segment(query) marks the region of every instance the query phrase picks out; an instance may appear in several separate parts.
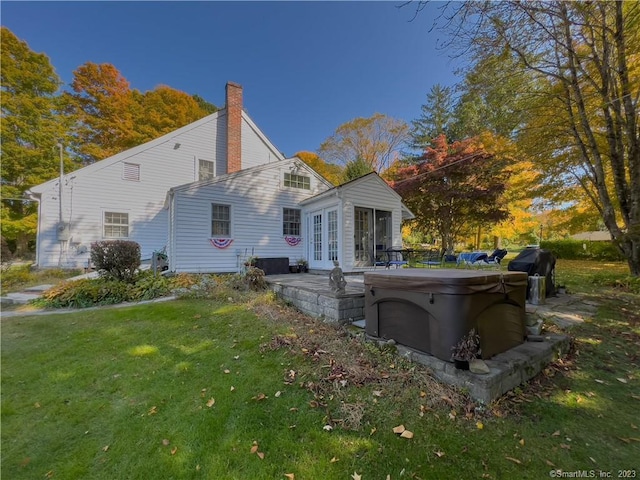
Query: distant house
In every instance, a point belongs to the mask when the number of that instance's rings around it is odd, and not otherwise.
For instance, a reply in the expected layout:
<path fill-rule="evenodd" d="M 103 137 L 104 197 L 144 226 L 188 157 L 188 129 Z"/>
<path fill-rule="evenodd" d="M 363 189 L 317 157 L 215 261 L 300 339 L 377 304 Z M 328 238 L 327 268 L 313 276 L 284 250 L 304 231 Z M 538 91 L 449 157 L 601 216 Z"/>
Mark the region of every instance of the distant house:
<path fill-rule="evenodd" d="M 398 195 L 375 173 L 336 188 L 296 157 L 285 159 L 242 109 L 242 86 L 228 82 L 226 89 L 226 108 L 154 140 L 65 175 L 61 181 L 57 178 L 32 188 L 29 194 L 40 203 L 35 263 L 40 267 L 80 267 L 87 266 L 91 242 L 109 239 L 125 239 L 139 242 L 144 260 L 155 251 L 167 249 L 170 270 L 181 272 L 235 272 L 246 255 L 265 257 L 288 257 L 292 263 L 299 258 L 308 259 L 311 268 L 330 269 L 334 259 L 339 260 L 346 272 L 371 265 L 377 249 L 401 245 L 400 221 L 411 216 Z"/>
<path fill-rule="evenodd" d="M 571 239 L 575 240 L 590 241 L 611 241 L 612 239 L 610 232 L 606 231 L 591 231 L 589 232 L 584 232 L 577 234 L 571 235 Z"/>

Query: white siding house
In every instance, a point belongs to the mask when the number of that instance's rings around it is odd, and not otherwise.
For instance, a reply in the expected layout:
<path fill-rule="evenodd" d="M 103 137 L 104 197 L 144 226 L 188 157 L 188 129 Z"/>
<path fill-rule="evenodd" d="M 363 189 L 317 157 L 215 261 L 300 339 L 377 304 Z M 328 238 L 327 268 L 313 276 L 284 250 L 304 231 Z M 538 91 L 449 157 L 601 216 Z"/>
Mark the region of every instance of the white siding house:
<path fill-rule="evenodd" d="M 39 202 L 36 264 L 40 267 L 80 267 L 88 265 L 90 243 L 105 239 L 124 239 L 136 241 L 141 245 L 142 258 L 149 258 L 153 251 L 167 247 L 169 227 L 168 210 L 163 207 L 170 187 L 227 174 L 231 164 L 233 169 L 244 169 L 282 160 L 284 156 L 271 143 L 242 109 L 242 87 L 230 82 L 227 86 L 226 108 L 159 138 L 65 175 L 60 189 L 60 179 L 56 178 L 31 189 L 31 197 Z M 236 116 L 237 121 L 227 122 L 228 118 Z"/>
<path fill-rule="evenodd" d="M 308 236 L 306 240 L 309 265 L 310 269 L 332 269 L 334 259 L 339 262 L 345 272 L 352 272 L 370 268 L 386 249 L 402 247 L 401 222 L 405 219 L 413 218 L 412 212 L 403 204 L 400 196 L 380 177 L 375 172 L 369 174 L 331 189 L 300 203 L 303 209 Z"/>
<path fill-rule="evenodd" d="M 91 242 L 109 239 L 124 239 L 139 242 L 143 259 L 151 258 L 152 252 L 166 248 L 170 270 L 177 272 L 237 272 L 247 256 L 286 258 L 292 263 L 301 258 L 306 259 L 313 270 L 330 270 L 337 259 L 346 273 L 369 268 L 384 249 L 401 245 L 401 220 L 413 217 L 397 195 L 375 172 L 336 188 L 298 158 L 285 159 L 242 109 L 242 86 L 228 82 L 225 109 L 159 138 L 63 176 L 32 188 L 30 194 L 39 204 L 36 262 L 39 267 L 82 267 L 88 265 Z"/>
<path fill-rule="evenodd" d="M 306 258 L 306 244 L 301 240 L 307 237 L 300 202 L 331 188 L 331 184 L 296 157 L 251 168 L 206 181 L 193 183 L 169 189 L 166 204 L 171 222 L 168 254 L 170 270 L 178 272 L 237 272 L 248 256 L 267 258 L 287 257 L 292 264 L 299 258 Z"/>
<path fill-rule="evenodd" d="M 381 256 L 386 248 L 402 246 L 401 223 L 404 218 L 413 218 L 411 212 L 403 205 L 400 197 L 375 172 L 334 188 L 322 177 L 296 157 L 244 170 L 207 181 L 193 183 L 173 188 L 168 192 L 166 204 L 171 222 L 168 254 L 170 271 L 195 273 L 214 272 L 233 272 L 241 270 L 243 262 L 250 256 L 266 258 L 285 257 L 292 263 L 301 258 L 307 259 L 311 270 L 329 270 L 333 268 L 333 261 L 337 259 L 345 272 L 355 272 L 368 269 L 373 265 L 376 255 Z"/>

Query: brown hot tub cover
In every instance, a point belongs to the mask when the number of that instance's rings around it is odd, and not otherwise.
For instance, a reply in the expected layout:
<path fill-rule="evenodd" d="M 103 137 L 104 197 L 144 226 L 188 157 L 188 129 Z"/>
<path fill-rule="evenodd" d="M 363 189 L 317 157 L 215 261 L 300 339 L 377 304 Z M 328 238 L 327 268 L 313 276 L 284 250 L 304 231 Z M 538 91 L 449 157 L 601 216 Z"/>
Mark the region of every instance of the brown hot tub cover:
<path fill-rule="evenodd" d="M 525 300 L 528 277 L 526 273 L 443 269 L 400 269 L 364 273 L 366 331 L 368 335 L 394 340 L 399 343 L 433 355 L 443 360 L 451 360 L 451 347 L 473 327 L 477 330 L 481 338 L 482 358 L 489 358 L 523 342 L 525 333 Z"/>

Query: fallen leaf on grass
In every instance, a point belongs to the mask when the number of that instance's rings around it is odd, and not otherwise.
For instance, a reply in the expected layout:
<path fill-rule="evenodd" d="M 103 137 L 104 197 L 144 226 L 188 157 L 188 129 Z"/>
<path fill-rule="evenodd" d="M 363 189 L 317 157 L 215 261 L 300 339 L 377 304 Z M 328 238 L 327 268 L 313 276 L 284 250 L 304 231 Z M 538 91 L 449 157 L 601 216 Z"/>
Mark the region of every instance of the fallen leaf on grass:
<path fill-rule="evenodd" d="M 156 406 L 152 406 L 150 410 L 148 411 L 148 415 L 152 415 L 157 414 L 157 408 Z"/>
<path fill-rule="evenodd" d="M 382 391 L 380 390 L 375 390 L 371 393 L 373 393 L 373 396 L 380 397 L 382 397 Z"/>
<path fill-rule="evenodd" d="M 445 456 L 445 452 L 439 451 L 439 450 L 434 452 L 437 457 L 440 458 L 441 458 Z"/>
<path fill-rule="evenodd" d="M 477 429 L 481 429 L 480 430 L 484 428 L 484 426 L 482 422 L 480 421 L 479 420 L 476 424 Z"/>
<path fill-rule="evenodd" d="M 37 402 L 34 404 L 34 408 L 40 408 L 41 406 L 39 402 Z"/>
<path fill-rule="evenodd" d="M 163 439 L 162 442 L 162 443 L 164 446 L 168 446 L 170 443 L 171 442 L 167 439 Z"/>
<path fill-rule="evenodd" d="M 274 396 L 277 398 L 281 396 L 282 392 L 281 391 L 277 391 Z"/>
<path fill-rule="evenodd" d="M 615 378 L 620 382 L 626 384 L 627 382 L 627 380 L 623 378 Z"/>
<path fill-rule="evenodd" d="M 287 473 L 283 475 L 285 476 L 285 477 L 290 480 L 295 480 L 295 475 L 292 473 Z"/>
<path fill-rule="evenodd" d="M 515 458 L 507 456 L 505 456 L 506 459 L 515 463 L 519 465 L 523 464 L 522 463 L 521 461 Z"/>
<path fill-rule="evenodd" d="M 328 431 L 330 431 L 334 428 L 330 425 L 328 424 L 323 427 L 323 430 Z"/>
<path fill-rule="evenodd" d="M 628 444 L 632 442 L 640 442 L 640 438 L 630 437 L 628 438 L 618 437 L 620 440 Z"/>
<path fill-rule="evenodd" d="M 356 472 L 354 472 L 351 476 L 353 480 L 361 480 L 361 475 L 360 475 Z"/>
<path fill-rule="evenodd" d="M 602 380 L 598 379 L 595 379 L 594 378 L 595 382 L 602 384 L 606 383 Z"/>
<path fill-rule="evenodd" d="M 235 391 L 235 387 L 233 386 L 231 386 L 230 389 L 231 392 Z"/>
<path fill-rule="evenodd" d="M 392 429 L 394 434 L 400 434 L 405 431 L 405 429 L 404 425 L 401 425 L 397 426 Z"/>
<path fill-rule="evenodd" d="M 525 445 L 525 440 L 523 439 L 522 438 L 519 442 L 520 445 L 523 446 Z"/>
<path fill-rule="evenodd" d="M 175 455 L 178 449 L 179 448 L 175 447 L 171 449 L 171 455 Z"/>
<path fill-rule="evenodd" d="M 561 443 L 560 446 L 561 448 L 569 450 L 571 449 L 571 446 L 566 444 Z"/>
<path fill-rule="evenodd" d="M 374 434 L 377 430 L 376 426 L 375 428 L 374 426 L 370 431 L 370 436 Z"/>
<path fill-rule="evenodd" d="M 257 443 L 254 442 L 254 443 L 251 448 L 250 453 L 253 454 L 257 452 L 259 447 L 258 447 Z"/>
<path fill-rule="evenodd" d="M 229 369 L 225 369 L 223 372 L 223 373 L 228 374 L 230 374 L 230 370 Z"/>
<path fill-rule="evenodd" d="M 262 460 L 264 459 L 265 455 L 263 452 L 258 452 L 256 453 L 258 457 Z"/>
<path fill-rule="evenodd" d="M 253 400 L 259 401 L 266 400 L 264 399 L 269 398 L 263 393 L 261 393 L 256 396 L 252 397 Z"/>
<path fill-rule="evenodd" d="M 54 471 L 52 470 L 50 471 L 48 471 L 45 475 L 46 478 L 52 478 L 54 475 Z"/>
<path fill-rule="evenodd" d="M 413 432 L 412 432 L 408 430 L 404 430 L 400 435 L 400 437 L 409 439 L 413 438 L 414 435 Z"/>
<path fill-rule="evenodd" d="M 215 400 L 214 398 L 210 398 L 206 403 L 206 406 L 210 408 L 215 404 Z"/>
<path fill-rule="evenodd" d="M 597 463 L 595 459 L 593 457 L 589 457 L 590 460 L 595 464 Z"/>
<path fill-rule="evenodd" d="M 552 437 L 556 437 L 561 435 L 560 431 L 558 430 L 559 431 L 555 431 L 552 435 Z"/>
<path fill-rule="evenodd" d="M 105 445 L 107 446 L 102 447 L 102 451 L 107 452 L 109 450 L 110 446 L 109 445 Z"/>
<path fill-rule="evenodd" d="M 545 464 L 546 462 L 547 466 L 553 467 L 557 466 L 554 463 L 548 460 L 545 460 Z"/>
<path fill-rule="evenodd" d="M 335 463 L 339 461 L 339 459 L 334 456 L 334 457 L 331 458 L 330 463 Z"/>

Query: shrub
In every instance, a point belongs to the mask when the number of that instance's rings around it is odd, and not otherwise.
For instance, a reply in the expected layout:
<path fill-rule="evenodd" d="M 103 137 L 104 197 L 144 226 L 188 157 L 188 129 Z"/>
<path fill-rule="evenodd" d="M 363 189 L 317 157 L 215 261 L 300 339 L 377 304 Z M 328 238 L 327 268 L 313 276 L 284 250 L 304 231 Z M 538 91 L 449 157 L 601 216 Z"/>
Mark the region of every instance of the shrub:
<path fill-rule="evenodd" d="M 120 240 L 102 241 L 96 242 L 91 245 L 91 260 L 101 276 L 127 282 L 133 282 L 137 270 L 141 263 L 140 246 L 136 242 Z"/>
<path fill-rule="evenodd" d="M 623 255 L 611 241 L 593 241 L 567 240 L 560 240 L 556 241 L 545 241 L 541 242 L 541 248 L 549 250 L 553 253 L 555 258 L 573 260 L 619 261 L 624 260 Z"/>

